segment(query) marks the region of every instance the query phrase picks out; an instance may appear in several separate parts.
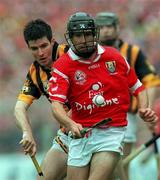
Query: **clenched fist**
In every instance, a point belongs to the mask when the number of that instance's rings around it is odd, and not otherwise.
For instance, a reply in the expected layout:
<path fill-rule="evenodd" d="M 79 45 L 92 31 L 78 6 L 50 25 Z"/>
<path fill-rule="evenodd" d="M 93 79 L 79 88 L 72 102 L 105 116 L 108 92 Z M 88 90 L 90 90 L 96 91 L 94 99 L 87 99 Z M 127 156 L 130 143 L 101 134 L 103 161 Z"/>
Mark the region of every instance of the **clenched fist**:
<path fill-rule="evenodd" d="M 149 129 L 154 131 L 155 127 L 157 123 L 158 117 L 154 111 L 152 109 L 148 108 L 141 108 L 137 111 L 139 112 L 139 116 L 146 122 L 147 122 L 147 127 L 148 125 Z"/>

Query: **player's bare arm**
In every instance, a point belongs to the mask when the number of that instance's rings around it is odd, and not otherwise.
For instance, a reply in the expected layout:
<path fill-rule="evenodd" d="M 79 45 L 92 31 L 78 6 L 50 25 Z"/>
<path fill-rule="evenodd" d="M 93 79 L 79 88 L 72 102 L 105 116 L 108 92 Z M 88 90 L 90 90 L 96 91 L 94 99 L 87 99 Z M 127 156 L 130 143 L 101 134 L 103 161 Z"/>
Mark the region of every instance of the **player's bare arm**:
<path fill-rule="evenodd" d="M 149 106 L 149 102 L 147 90 L 144 90 L 140 92 L 137 97 L 138 99 L 139 109 L 138 111 L 141 118 L 146 122 L 150 129 L 154 129 L 155 126 L 157 122 L 158 118 L 156 114 Z"/>
<path fill-rule="evenodd" d="M 82 137 L 80 131 L 83 129 L 82 125 L 79 124 L 73 121 L 67 114 L 63 107 L 63 104 L 57 101 L 53 101 L 52 104 L 53 115 L 54 115 L 57 120 L 58 120 L 61 125 L 62 125 L 68 130 L 72 132 L 73 136 Z"/>
<path fill-rule="evenodd" d="M 36 153 L 36 144 L 32 134 L 31 126 L 29 120 L 27 113 L 27 111 L 29 107 L 29 105 L 22 101 L 17 101 L 15 108 L 15 109 L 14 113 L 16 118 L 16 122 L 17 126 L 21 129 L 23 133 L 22 138 L 20 142 L 20 143 L 24 150 L 25 154 L 29 154 L 28 153 L 32 156 L 34 156 Z"/>

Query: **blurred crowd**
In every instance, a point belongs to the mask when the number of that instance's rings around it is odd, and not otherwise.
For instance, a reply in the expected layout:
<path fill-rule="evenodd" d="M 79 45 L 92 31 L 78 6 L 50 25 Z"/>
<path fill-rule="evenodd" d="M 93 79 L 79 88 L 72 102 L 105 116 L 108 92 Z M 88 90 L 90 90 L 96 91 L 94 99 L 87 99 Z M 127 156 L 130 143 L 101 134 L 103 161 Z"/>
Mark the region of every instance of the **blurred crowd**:
<path fill-rule="evenodd" d="M 131 0 L 133 1 L 125 0 L 94 0 L 90 1 L 80 0 L 76 1 L 72 0 L 16 0 L 12 1 L 8 0 L 1 0 L 0 3 L 0 75 L 0 129 L 1 133 L 0 139 L 0 152 L 6 152 L 15 151 L 19 148 L 17 144 L 20 136 L 17 129 L 14 124 L 13 109 L 16 101 L 16 97 L 22 85 L 30 64 L 33 60 L 24 42 L 23 35 L 23 28 L 26 22 L 35 18 L 42 18 L 52 25 L 54 32 L 55 39 L 60 43 L 65 42 L 63 33 L 64 34 L 68 17 L 73 13 L 77 11 L 84 11 L 89 13 L 94 16 L 97 12 L 104 11 L 112 11 L 119 15 L 121 28 L 121 37 L 129 42 L 140 45 L 156 68 L 158 73 L 160 73 L 160 5 L 160 0 Z M 40 145 L 40 150 L 43 150 L 42 146 L 46 144 L 48 145 L 47 141 L 52 142 L 46 137 L 50 137 L 54 134 L 54 130 L 59 126 L 52 120 L 49 105 L 47 102 L 41 106 L 41 101 L 32 109 L 38 113 L 30 113 L 32 117 L 36 135 Z M 48 134 L 48 128 L 50 128 L 50 134 Z M 42 140 L 46 143 L 43 144 Z"/>

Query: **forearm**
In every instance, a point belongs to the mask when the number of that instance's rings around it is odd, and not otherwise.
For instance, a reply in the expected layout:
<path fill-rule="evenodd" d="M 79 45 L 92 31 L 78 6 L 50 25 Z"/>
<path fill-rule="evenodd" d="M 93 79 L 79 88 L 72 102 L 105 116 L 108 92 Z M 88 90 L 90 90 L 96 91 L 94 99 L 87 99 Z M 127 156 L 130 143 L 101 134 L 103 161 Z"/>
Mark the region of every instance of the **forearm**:
<path fill-rule="evenodd" d="M 16 118 L 16 123 L 17 127 L 21 129 L 23 133 L 24 132 L 27 131 L 31 132 L 31 127 L 28 115 L 27 114 L 27 110 L 29 106 L 23 102 L 18 101 L 16 104 L 14 112 L 14 114 Z"/>
<path fill-rule="evenodd" d="M 148 125 L 151 130 L 154 131 L 155 126 L 158 118 L 155 113 L 149 106 L 149 101 L 148 94 L 147 90 L 145 90 L 141 91 L 138 95 L 138 100 L 139 110 L 138 108 L 139 116 L 146 122 L 147 122 Z"/>
<path fill-rule="evenodd" d="M 70 130 L 73 136 L 81 138 L 82 137 L 81 132 L 83 128 L 81 124 L 75 122 L 70 118 L 66 112 L 63 107 L 63 104 L 59 102 L 55 101 L 53 101 L 52 104 L 52 111 L 54 116 L 62 126 L 64 126 L 69 132 Z"/>
<path fill-rule="evenodd" d="M 30 123 L 27 113 L 27 110 L 29 107 L 30 106 L 25 103 L 21 101 L 17 101 L 15 108 L 14 114 L 15 114 L 16 119 L 16 123 L 17 127 L 19 127 L 22 131 L 23 135 L 21 141 L 18 143 L 23 147 L 25 154 L 29 154 L 28 153 L 32 156 L 34 156 L 35 155 L 37 150 L 35 141 L 33 137 Z"/>
<path fill-rule="evenodd" d="M 149 107 L 153 108 L 155 102 L 157 97 L 159 97 L 158 92 L 159 94 L 160 89 L 157 87 L 151 87 L 147 88 L 147 89 L 149 100 Z"/>
<path fill-rule="evenodd" d="M 146 89 L 140 92 L 139 93 L 137 97 L 138 102 L 138 106 L 139 110 L 141 108 L 148 108 L 149 106 L 149 102 L 148 93 Z"/>
<path fill-rule="evenodd" d="M 70 127 L 70 124 L 75 123 L 68 115 L 64 109 L 63 106 L 63 104 L 59 102 L 55 101 L 53 101 L 52 104 L 52 111 L 54 116 L 59 123 L 63 126 L 67 128 Z"/>

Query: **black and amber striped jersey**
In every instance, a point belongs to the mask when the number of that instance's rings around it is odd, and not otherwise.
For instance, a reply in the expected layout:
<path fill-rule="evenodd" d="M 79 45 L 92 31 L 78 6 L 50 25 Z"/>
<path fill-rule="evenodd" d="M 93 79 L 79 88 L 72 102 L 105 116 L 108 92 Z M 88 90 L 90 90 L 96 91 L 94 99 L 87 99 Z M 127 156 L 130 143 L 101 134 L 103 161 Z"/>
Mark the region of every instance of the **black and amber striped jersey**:
<path fill-rule="evenodd" d="M 120 52 L 123 57 L 127 60 L 131 67 L 133 67 L 138 77 L 145 86 L 146 87 L 148 88 L 149 87 L 159 86 L 160 84 L 160 78 L 156 73 L 153 65 L 151 65 L 151 64 L 142 51 L 137 45 L 131 45 L 127 43 L 122 41 L 123 40 L 118 40 L 118 45 L 117 50 L 118 48 Z M 131 101 L 130 112 L 134 112 L 133 113 L 137 111 L 137 102 L 135 97 L 131 97 Z"/>
<path fill-rule="evenodd" d="M 47 69 L 46 69 L 42 66 L 36 61 L 34 61 L 31 65 L 27 74 L 26 79 L 22 88 L 19 95 L 18 96 L 18 100 L 24 101 L 26 103 L 30 105 L 32 104 L 32 103 L 35 99 L 39 99 L 41 96 L 42 95 L 46 96 L 46 97 L 50 102 L 49 98 L 48 89 L 48 80 L 50 79 L 51 75 L 51 71 Z M 64 54 L 68 50 L 68 46 L 67 46 L 64 44 L 59 45 L 56 41 L 53 46 L 52 53 L 52 60 L 54 61 L 59 57 Z"/>

